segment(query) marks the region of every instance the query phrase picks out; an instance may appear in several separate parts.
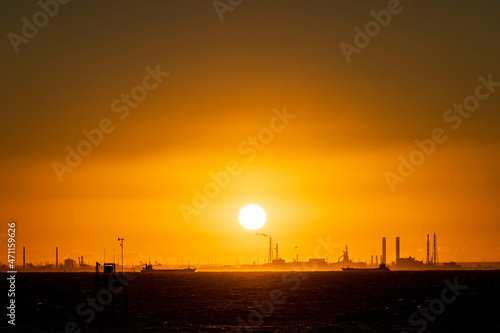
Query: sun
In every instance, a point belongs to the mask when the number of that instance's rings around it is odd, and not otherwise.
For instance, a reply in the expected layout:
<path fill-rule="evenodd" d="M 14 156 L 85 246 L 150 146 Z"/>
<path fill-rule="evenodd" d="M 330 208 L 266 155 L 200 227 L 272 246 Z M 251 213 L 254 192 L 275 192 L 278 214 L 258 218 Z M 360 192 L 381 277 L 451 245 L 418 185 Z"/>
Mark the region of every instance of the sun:
<path fill-rule="evenodd" d="M 257 229 L 263 226 L 266 220 L 266 214 L 263 208 L 257 205 L 252 204 L 246 206 L 242 208 L 239 214 L 239 220 L 242 226 L 248 229 L 253 230 Z"/>

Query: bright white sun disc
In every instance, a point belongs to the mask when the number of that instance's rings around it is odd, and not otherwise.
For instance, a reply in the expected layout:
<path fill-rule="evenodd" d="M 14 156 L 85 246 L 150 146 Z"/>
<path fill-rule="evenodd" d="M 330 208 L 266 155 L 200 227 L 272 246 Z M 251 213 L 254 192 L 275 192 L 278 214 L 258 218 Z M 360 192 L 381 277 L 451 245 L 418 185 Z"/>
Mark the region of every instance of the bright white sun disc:
<path fill-rule="evenodd" d="M 251 204 L 253 205 L 248 205 L 242 208 L 239 214 L 239 220 L 242 226 L 248 229 L 254 230 L 259 228 L 263 226 L 266 220 L 266 214 L 263 208 L 257 205 Z"/>

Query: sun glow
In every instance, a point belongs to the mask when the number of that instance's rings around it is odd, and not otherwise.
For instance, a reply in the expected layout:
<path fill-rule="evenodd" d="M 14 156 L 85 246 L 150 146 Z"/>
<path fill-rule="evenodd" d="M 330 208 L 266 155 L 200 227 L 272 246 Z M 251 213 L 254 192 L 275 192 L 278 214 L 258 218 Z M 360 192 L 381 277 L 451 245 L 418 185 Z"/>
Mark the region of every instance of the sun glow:
<path fill-rule="evenodd" d="M 239 214 L 239 220 L 242 226 L 248 229 L 253 230 L 257 229 L 263 226 L 266 221 L 266 214 L 263 208 L 257 205 L 248 205 L 242 208 Z"/>

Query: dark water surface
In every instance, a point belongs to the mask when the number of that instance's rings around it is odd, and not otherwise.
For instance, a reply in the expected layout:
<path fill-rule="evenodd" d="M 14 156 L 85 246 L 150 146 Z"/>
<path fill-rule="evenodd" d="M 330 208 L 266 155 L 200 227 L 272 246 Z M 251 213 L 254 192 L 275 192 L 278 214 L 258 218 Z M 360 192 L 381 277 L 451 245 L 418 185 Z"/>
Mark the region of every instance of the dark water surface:
<path fill-rule="evenodd" d="M 117 297 L 115 309 L 116 317 L 114 323 L 110 311 L 99 313 L 90 323 L 89 305 L 82 306 L 80 312 L 87 310 L 85 315 L 77 315 L 77 307 L 89 297 L 93 297 L 93 273 L 18 273 L 16 293 L 16 332 L 64 332 L 68 321 L 74 321 L 82 332 L 233 332 L 333 332 L 415 332 L 427 325 L 426 332 L 500 332 L 500 271 L 442 271 L 400 272 L 383 273 L 311 272 L 205 272 L 156 276 L 135 274 L 128 275 L 128 314 L 126 320 L 123 316 L 123 296 Z M 449 291 L 445 281 L 468 287 L 464 290 Z M 5 307 L 0 330 L 8 326 Z M 408 319 L 416 312 L 412 326 Z M 427 311 L 427 319 L 417 311 Z M 1 274 L 4 283 L 7 275 Z"/>

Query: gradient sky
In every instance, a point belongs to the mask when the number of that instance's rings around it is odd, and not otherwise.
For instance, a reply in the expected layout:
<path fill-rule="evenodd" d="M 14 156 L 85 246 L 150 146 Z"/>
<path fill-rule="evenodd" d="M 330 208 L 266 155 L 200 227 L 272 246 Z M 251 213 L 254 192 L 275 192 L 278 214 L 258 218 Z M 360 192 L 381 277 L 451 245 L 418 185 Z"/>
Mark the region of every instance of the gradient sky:
<path fill-rule="evenodd" d="M 17 220 L 17 246 L 27 246 L 27 262 L 55 262 L 54 246 L 59 246 L 60 259 L 84 255 L 88 261 L 100 260 L 103 252 L 119 251 L 117 237 L 125 238 L 125 262 L 152 259 L 170 263 L 189 258 L 191 263 L 265 261 L 268 241 L 240 227 L 237 212 L 248 203 L 260 204 L 268 213 L 268 221 L 258 232 L 268 233 L 279 243 L 281 256 L 289 261 L 297 251 L 301 259 L 320 254 L 336 261 L 347 244 L 352 258 L 364 260 L 381 252 L 381 237 L 388 237 L 388 260 L 395 260 L 394 237 L 401 236 L 402 255 L 424 259 L 426 234 L 438 233 L 440 261 L 459 260 L 469 261 L 500 260 L 500 139 L 499 132 L 500 86 L 455 130 L 443 120 L 443 113 L 474 93 L 480 76 L 500 82 L 500 3 L 493 1 L 401 1 L 402 11 L 348 63 L 339 46 L 342 42 L 354 44 L 355 26 L 362 28 L 373 18 L 369 11 L 387 9 L 387 1 L 244 1 L 220 19 L 211 1 L 73 1 L 63 6 L 16 54 L 7 36 L 11 32 L 20 35 L 25 16 L 29 21 L 40 8 L 37 2 L 2 1 L 0 57 L 2 102 L 0 127 L 0 220 L 6 233 L 8 221 Z M 400 155 L 406 158 L 416 147 L 414 140 L 428 139 L 435 128 L 443 128 L 448 138 L 393 192 L 384 177 L 387 170 L 396 174 Z M 238 162 L 242 171 L 187 224 L 178 207 L 182 204 L 191 205 L 195 188 L 202 190 L 211 179 L 208 173 L 223 170 L 232 159 Z M 82 131 L 96 129 L 103 118 L 110 118 L 115 129 L 60 182 L 51 163 L 65 163 L 67 145 L 74 148 L 84 138 Z M 269 125 L 274 111 L 285 109 L 296 116 L 250 163 L 237 146 Z M 144 81 L 147 66 L 170 73 L 123 121 L 110 105 Z M 334 245 L 328 251 L 318 246 L 329 238 Z M 6 262 L 5 250 L 0 260 Z"/>

